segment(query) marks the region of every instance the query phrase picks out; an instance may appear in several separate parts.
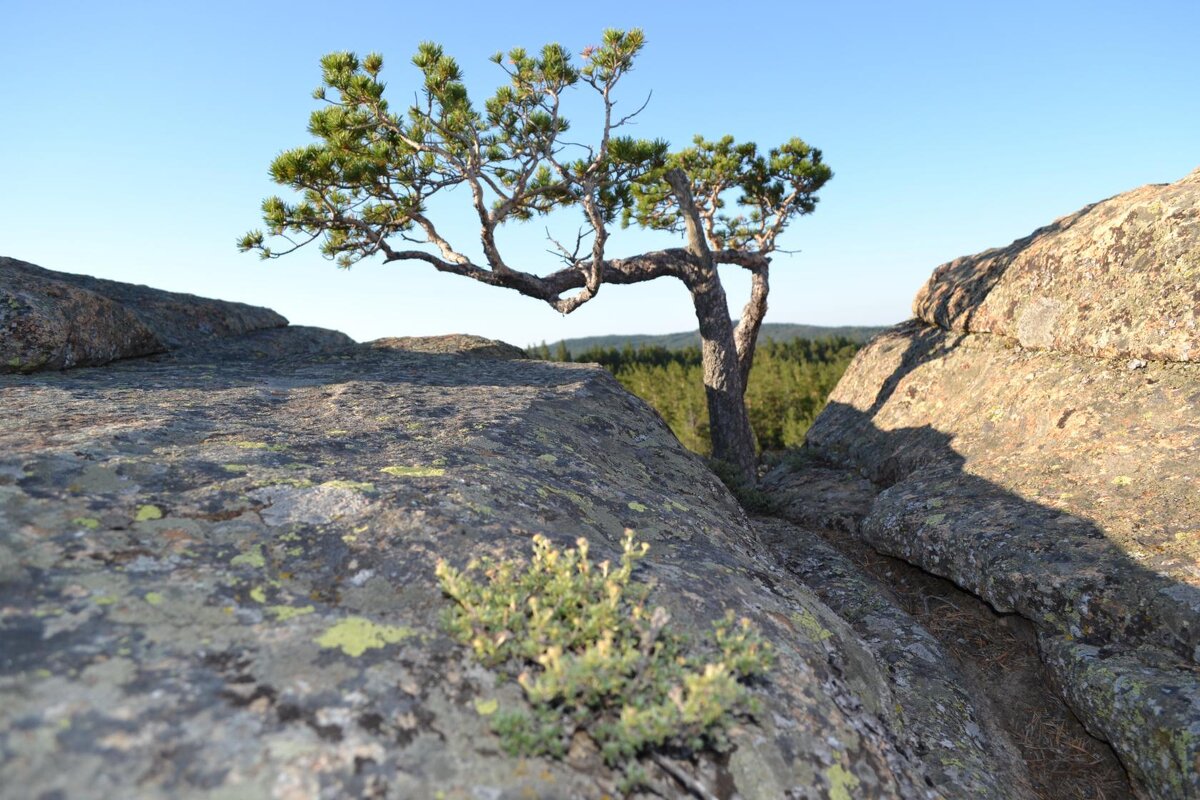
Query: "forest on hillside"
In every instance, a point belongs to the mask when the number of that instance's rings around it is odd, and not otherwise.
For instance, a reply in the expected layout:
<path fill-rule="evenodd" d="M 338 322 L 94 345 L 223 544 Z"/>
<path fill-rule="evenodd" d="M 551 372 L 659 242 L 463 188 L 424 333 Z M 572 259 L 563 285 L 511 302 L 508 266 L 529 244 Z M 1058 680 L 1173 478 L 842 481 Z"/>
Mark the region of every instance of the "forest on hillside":
<path fill-rule="evenodd" d="M 746 395 L 747 411 L 760 448 L 765 451 L 797 447 L 861 344 L 847 337 L 826 337 L 817 339 L 765 340 L 758 345 Z M 599 363 L 615 375 L 626 388 L 649 403 L 663 417 L 683 445 L 706 456 L 711 452 L 700 348 L 693 346 L 677 349 L 655 346 L 612 348 L 594 347 L 572 355 L 561 346 L 552 351 L 546 344 L 528 349 L 530 357 L 552 360 Z"/>

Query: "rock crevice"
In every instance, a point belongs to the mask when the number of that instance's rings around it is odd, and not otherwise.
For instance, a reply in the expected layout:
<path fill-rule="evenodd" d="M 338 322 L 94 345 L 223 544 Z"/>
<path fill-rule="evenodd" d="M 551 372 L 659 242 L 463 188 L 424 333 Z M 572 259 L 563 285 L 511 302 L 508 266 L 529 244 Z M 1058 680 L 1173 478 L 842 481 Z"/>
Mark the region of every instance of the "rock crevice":
<path fill-rule="evenodd" d="M 940 266 L 913 304 L 918 318 L 879 335 L 859 353 L 807 437 L 808 452 L 869 479 L 879 494 L 869 501 L 856 535 L 882 553 L 897 556 L 961 586 L 1003 612 L 1017 611 L 1036 625 L 1040 650 L 1067 700 L 1093 733 L 1111 743 L 1138 785 L 1152 798 L 1180 798 L 1200 795 L 1200 565 L 1200 366 L 1195 363 L 1200 343 L 1200 171 L 1173 185 L 1145 187 L 1084 209 L 1010 246 Z M 805 478 L 802 470 L 770 479 L 796 516 L 820 496 L 821 472 Z"/>

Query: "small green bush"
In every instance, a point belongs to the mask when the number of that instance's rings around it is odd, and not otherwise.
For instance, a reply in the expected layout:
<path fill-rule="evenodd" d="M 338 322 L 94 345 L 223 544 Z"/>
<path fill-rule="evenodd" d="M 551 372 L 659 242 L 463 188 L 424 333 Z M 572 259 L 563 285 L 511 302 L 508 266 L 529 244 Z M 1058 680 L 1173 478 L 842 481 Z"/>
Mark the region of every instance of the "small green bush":
<path fill-rule="evenodd" d="M 685 637 L 668 629 L 670 615 L 663 607 L 647 608 L 650 585 L 631 580 L 636 564 L 648 551 L 648 543 L 635 544 L 632 531 L 626 531 L 619 566 L 589 561 L 587 539 L 579 538 L 576 548 L 559 551 L 543 536 L 534 536 L 532 562 L 473 560 L 462 573 L 440 559 L 435 571 L 444 592 L 456 602 L 445 617 L 448 630 L 486 665 L 511 667 L 524 690 L 531 710 L 502 710 L 492 724 L 509 754 L 563 756 L 575 731 L 585 730 L 596 742 L 606 762 L 634 777 L 639 774 L 635 759 L 653 749 L 666 747 L 696 750 L 727 747 L 726 728 L 737 717 L 756 713 L 759 706 L 744 682 L 768 672 L 773 663 L 772 651 L 747 619 L 735 620 L 732 612 L 714 626 L 711 642 L 693 647 Z M 481 571 L 482 582 L 471 577 Z"/>

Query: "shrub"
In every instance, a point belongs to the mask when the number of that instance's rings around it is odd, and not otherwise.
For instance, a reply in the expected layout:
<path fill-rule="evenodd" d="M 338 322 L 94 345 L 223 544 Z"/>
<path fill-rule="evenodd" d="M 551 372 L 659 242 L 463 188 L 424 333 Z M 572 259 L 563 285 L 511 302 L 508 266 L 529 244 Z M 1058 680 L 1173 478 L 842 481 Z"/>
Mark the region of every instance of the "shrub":
<path fill-rule="evenodd" d="M 493 726 L 507 752 L 514 755 L 563 756 L 575 731 L 583 730 L 595 740 L 605 761 L 637 782 L 640 772 L 635 759 L 655 749 L 670 748 L 691 751 L 727 748 L 726 728 L 736 718 L 758 712 L 758 705 L 745 682 L 768 672 L 773 662 L 772 651 L 747 619 L 735 620 L 732 611 L 713 626 L 711 641 L 698 645 L 667 627 L 671 617 L 664 607 L 648 608 L 649 584 L 631 580 L 637 563 L 648 552 L 648 543 L 635 544 L 632 530 L 625 533 L 619 566 L 590 560 L 587 539 L 577 539 L 577 547 L 560 552 L 543 536 L 533 536 L 532 562 L 484 559 L 471 562 L 462 573 L 440 559 L 435 571 L 444 592 L 456 602 L 445 617 L 448 630 L 487 666 L 511 668 L 524 690 L 529 710 L 505 709 L 495 715 Z"/>

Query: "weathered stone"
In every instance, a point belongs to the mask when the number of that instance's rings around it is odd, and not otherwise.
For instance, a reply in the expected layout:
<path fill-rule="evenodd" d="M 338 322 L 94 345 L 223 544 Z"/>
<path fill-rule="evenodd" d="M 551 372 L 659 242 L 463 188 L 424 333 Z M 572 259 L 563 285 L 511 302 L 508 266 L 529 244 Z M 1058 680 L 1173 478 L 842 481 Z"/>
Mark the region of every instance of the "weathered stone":
<path fill-rule="evenodd" d="M 93 292 L 54 279 L 19 273 L 0 260 L 0 372 L 30 372 L 43 369 L 60 369 L 106 363 L 119 358 L 145 355 L 165 351 L 165 347 L 155 334 L 125 307 Z"/>
<path fill-rule="evenodd" d="M 961 332 L 990 332 L 1018 340 L 1022 346 L 1105 357 L 1190 361 L 1200 361 L 1200 168 L 1174 184 L 1145 186 L 1087 207 L 1004 247 L 940 265 L 914 301 L 914 314 L 930 324 Z"/>
<path fill-rule="evenodd" d="M 97 365 L 120 359 L 203 345 L 214 339 L 288 325 L 286 319 L 273 311 L 238 303 L 226 302 L 79 275 L 51 271 L 15 259 L 0 257 L 0 371 L 9 372 Z"/>
<path fill-rule="evenodd" d="M 895 555 L 968 589 L 1001 611 L 1016 611 L 1036 624 L 1046 659 L 1067 698 L 1091 731 L 1110 742 L 1135 780 L 1154 798 L 1200 796 L 1200 526 L 1200 425 L 1200 335 L 1196 327 L 1200 302 L 1200 170 L 1174 185 L 1140 189 L 1090 207 L 1008 247 L 940 266 L 914 304 L 921 318 L 879 335 L 857 356 L 807 437 L 809 451 L 840 466 L 858 470 L 881 490 L 860 522 L 843 525 L 882 552 Z M 775 475 L 770 485 L 803 505 L 812 503 L 787 475 Z"/>
<path fill-rule="evenodd" d="M 864 640 L 868 653 L 859 656 L 863 666 L 851 671 L 870 682 L 859 691 L 862 696 L 882 698 L 881 708 L 872 709 L 889 720 L 893 730 L 899 731 L 907 751 L 922 754 L 934 785 L 953 798 L 1026 798 L 1034 796 L 1026 766 L 1009 738 L 983 706 L 938 640 L 901 608 L 885 588 L 865 576 L 846 558 L 813 532 L 781 520 L 761 518 L 754 522 L 762 539 L 778 559 Z M 801 618 L 797 625 L 813 624 L 815 617 Z M 775 490 L 786 495 L 785 486 Z M 810 465 L 801 472 L 814 472 Z"/>
<path fill-rule="evenodd" d="M 451 334 L 447 335 L 426 337 L 391 337 L 378 339 L 368 343 L 372 347 L 404 350 L 427 353 L 448 353 L 478 357 L 508 359 L 526 359 L 526 353 L 521 349 L 503 342 L 472 335 Z"/>
<path fill-rule="evenodd" d="M 994 337 L 954 334 L 907 325 L 880 336 L 857 358 L 808 436 L 812 448 L 860 469 L 885 488 L 862 527 L 892 551 L 917 556 L 1003 610 L 1016 610 L 1078 637 L 1156 644 L 1192 661 L 1200 659 L 1200 531 L 1200 494 L 1197 490 L 1200 432 L 1195 425 L 1200 389 L 1200 366 L 1159 363 L 1131 372 L 1121 364 L 1015 348 Z"/>
<path fill-rule="evenodd" d="M 697 635 L 728 608 L 753 619 L 778 649 L 778 667 L 755 691 L 766 703 L 761 719 L 735 727 L 729 762 L 702 759 L 695 769 L 745 798 L 958 796 L 944 763 L 925 762 L 891 726 L 885 690 L 888 674 L 865 644 L 767 551 L 730 495 L 699 459 L 683 450 L 657 416 L 598 368 L 342 345 L 323 334 L 301 331 L 298 347 L 277 346 L 283 357 L 229 358 L 230 350 L 196 348 L 173 356 L 118 362 L 101 369 L 0 378 L 0 554 L 0 796 L 141 797 L 597 797 L 614 793 L 615 775 L 581 755 L 565 762 L 504 757 L 483 710 L 521 702 L 515 682 L 478 666 L 437 625 L 446 602 L 432 577 L 435 559 L 525 553 L 533 532 L 566 546 L 587 535 L 597 556 L 612 555 L 627 526 L 652 545 L 640 571 L 681 628 Z M 669 796 L 684 796 L 679 786 L 659 777 L 655 788 Z"/>

